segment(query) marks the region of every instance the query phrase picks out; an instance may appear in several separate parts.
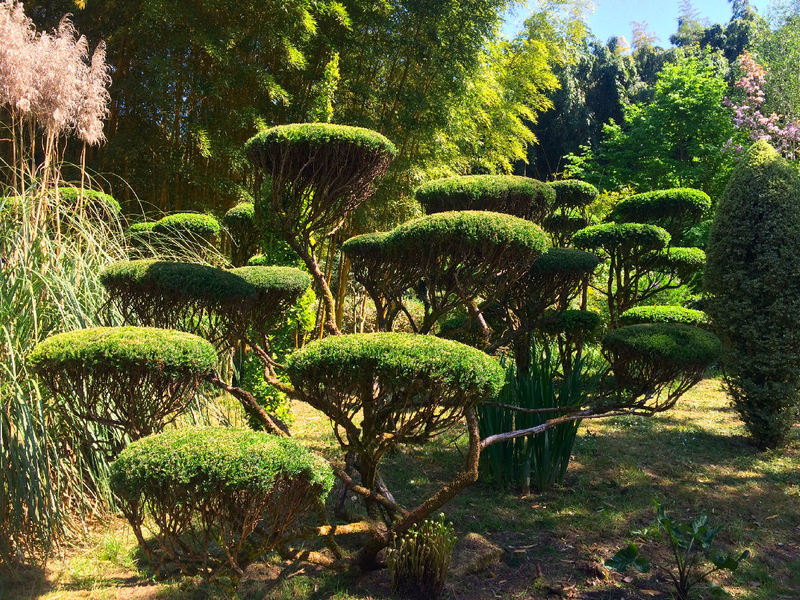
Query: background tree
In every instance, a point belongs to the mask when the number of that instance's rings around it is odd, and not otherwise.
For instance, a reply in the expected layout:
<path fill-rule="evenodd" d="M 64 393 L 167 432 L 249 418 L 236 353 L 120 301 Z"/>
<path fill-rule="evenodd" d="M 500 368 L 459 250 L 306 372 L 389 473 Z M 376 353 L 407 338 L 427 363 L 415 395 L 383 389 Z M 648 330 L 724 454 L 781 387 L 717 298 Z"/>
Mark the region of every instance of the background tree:
<path fill-rule="evenodd" d="M 716 212 L 709 239 L 705 282 L 711 296 L 707 308 L 715 329 L 723 342 L 723 364 L 727 387 L 736 408 L 756 444 L 761 447 L 780 447 L 798 416 L 800 380 L 797 351 L 800 346 L 798 291 L 795 287 L 800 269 L 800 244 L 796 236 L 800 228 L 800 180 L 796 172 L 767 142 L 759 141 L 750 148 L 736 168 Z"/>

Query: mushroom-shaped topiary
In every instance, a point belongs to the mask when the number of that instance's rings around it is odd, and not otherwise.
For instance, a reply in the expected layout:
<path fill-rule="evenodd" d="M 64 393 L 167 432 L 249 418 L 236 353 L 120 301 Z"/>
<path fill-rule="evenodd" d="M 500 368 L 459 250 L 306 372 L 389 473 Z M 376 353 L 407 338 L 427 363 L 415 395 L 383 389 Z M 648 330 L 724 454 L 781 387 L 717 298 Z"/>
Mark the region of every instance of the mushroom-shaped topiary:
<path fill-rule="evenodd" d="M 654 277 L 650 270 L 642 268 L 648 257 L 663 249 L 669 244 L 670 236 L 666 230 L 655 225 L 634 223 L 618 223 L 610 222 L 584 228 L 573 236 L 572 243 L 577 247 L 597 252 L 609 260 L 608 280 L 595 288 L 600 293 L 606 296 L 609 308 L 610 328 L 616 328 L 620 314 L 635 304 L 644 300 L 659 291 L 678 287 L 678 282 L 671 278 L 666 279 L 660 274 Z"/>
<path fill-rule="evenodd" d="M 247 336 L 251 329 L 265 337 L 282 313 L 295 303 L 311 284 L 310 277 L 301 270 L 290 267 L 243 267 L 227 270 L 194 263 L 172 262 L 149 259 L 118 263 L 106 267 L 99 278 L 110 296 L 110 301 L 121 311 L 128 322 L 137 321 L 148 326 L 169 327 L 200 334 L 222 349 L 230 348 Z"/>
<path fill-rule="evenodd" d="M 346 220 L 372 193 L 375 180 L 385 174 L 391 160 L 397 152 L 393 144 L 379 133 L 362 128 L 322 123 L 281 125 L 261 132 L 247 142 L 246 149 L 248 159 L 269 182 L 269 192 L 263 191 L 255 200 L 256 219 L 260 220 L 268 215 L 271 227 L 301 258 L 319 286 L 326 309 L 326 326 L 331 333 L 338 333 L 335 302 L 326 277 L 319 265 L 314 240 L 324 239 L 339 230 Z"/>
<path fill-rule="evenodd" d="M 589 219 L 585 216 L 578 213 L 568 213 L 558 212 L 547 215 L 542 221 L 542 228 L 550 234 L 554 246 L 559 247 L 565 247 L 569 245 L 574 234 L 578 231 L 586 227 L 589 223 Z"/>
<path fill-rule="evenodd" d="M 618 222 L 647 223 L 661 226 L 669 232 L 674 243 L 683 239 L 685 232 L 698 223 L 711 210 L 711 199 L 706 193 L 700 190 L 688 188 L 676 188 L 664 190 L 658 190 L 635 195 L 628 198 L 617 204 L 611 214 L 611 219 Z"/>
<path fill-rule="evenodd" d="M 676 306 L 638 306 L 627 310 L 620 316 L 620 325 L 630 325 L 644 323 L 671 323 L 691 325 L 697 327 L 707 327 L 709 323 L 709 318 L 703 311 Z"/>
<path fill-rule="evenodd" d="M 111 466 L 111 488 L 120 500 L 121 509 L 131 524 L 140 546 L 161 575 L 169 564 L 186 575 L 201 574 L 208 579 L 227 577 L 236 582 L 249 563 L 276 547 L 295 529 L 306 514 L 328 495 L 333 483 L 333 474 L 327 463 L 290 439 L 253 431 L 225 427 L 215 428 L 187 427 L 147 437 L 128 446 Z M 146 539 L 143 529 L 145 520 L 155 526 L 155 535 Z"/>
<path fill-rule="evenodd" d="M 177 213 L 165 216 L 155 223 L 152 229 L 155 233 L 172 236 L 179 235 L 185 235 L 199 237 L 209 240 L 215 237 L 219 234 L 221 227 L 217 219 L 210 215 L 194 213 Z"/>
<path fill-rule="evenodd" d="M 497 361 L 479 350 L 459 343 L 430 336 L 395 333 L 376 333 L 333 336 L 309 344 L 291 355 L 287 361 L 287 373 L 300 398 L 328 416 L 343 447 L 356 455 L 363 485 L 370 490 L 375 489 L 379 461 L 388 449 L 400 443 L 419 443 L 456 424 L 476 403 L 493 396 L 503 384 L 504 372 Z"/>
<path fill-rule="evenodd" d="M 352 237 L 342 244 L 341 249 L 351 262 L 354 279 L 364 287 L 376 307 L 376 323 L 379 331 L 389 331 L 395 318 L 401 309 L 398 299 L 418 282 L 419 272 L 415 269 L 408 269 L 403 262 L 392 261 L 389 256 L 386 243 L 389 232 L 375 232 Z"/>
<path fill-rule="evenodd" d="M 609 332 L 602 339 L 602 349 L 613 370 L 616 393 L 612 401 L 616 407 L 639 410 L 645 414 L 665 410 L 673 406 L 679 397 L 699 381 L 705 369 L 720 357 L 721 341 L 710 332 L 692 326 L 666 323 L 628 325 Z"/>
<path fill-rule="evenodd" d="M 255 210 L 252 202 L 241 202 L 226 212 L 223 218 L 223 223 L 230 237 L 229 244 L 229 255 L 234 266 L 243 266 L 257 249 L 261 233 L 255 223 Z"/>
<path fill-rule="evenodd" d="M 384 242 L 389 260 L 416 276 L 421 283 L 417 292 L 425 304 L 426 313 L 422 324 L 418 326 L 418 331 L 425 333 L 430 331 L 438 319 L 457 306 L 467 306 L 473 318 L 481 319 L 475 303 L 476 298 L 482 298 L 485 304 L 501 296 L 525 274 L 534 260 L 544 252 L 547 246 L 547 238 L 541 228 L 529 221 L 505 214 L 480 211 L 458 211 L 434 214 L 404 223 L 390 232 Z"/>
<path fill-rule="evenodd" d="M 511 175 L 473 175 L 443 178 L 425 183 L 416 189 L 416 198 L 429 214 L 452 211 L 472 210 L 504 213 L 531 220 L 538 223 L 544 217 L 549 206 L 555 200 L 555 192 L 547 184 L 531 178 Z"/>
<path fill-rule="evenodd" d="M 121 430 L 133 440 L 160 430 L 184 409 L 204 377 L 213 370 L 217 362 L 216 352 L 210 343 L 192 334 L 170 330 L 136 327 L 102 327 L 62 333 L 48 338 L 36 346 L 29 356 L 30 363 L 54 396 L 54 408 L 77 426 L 93 422 Z"/>
<path fill-rule="evenodd" d="M 122 208 L 118 201 L 108 194 L 92 189 L 82 189 L 75 187 L 60 187 L 58 191 L 60 201 L 76 208 L 81 206 L 91 214 L 107 220 L 110 218 L 119 218 L 122 212 Z"/>
<path fill-rule="evenodd" d="M 579 180 L 569 179 L 550 182 L 548 183 L 555 192 L 555 199 L 552 207 L 559 209 L 582 209 L 593 203 L 597 198 L 599 193 L 596 187 L 588 183 Z"/>

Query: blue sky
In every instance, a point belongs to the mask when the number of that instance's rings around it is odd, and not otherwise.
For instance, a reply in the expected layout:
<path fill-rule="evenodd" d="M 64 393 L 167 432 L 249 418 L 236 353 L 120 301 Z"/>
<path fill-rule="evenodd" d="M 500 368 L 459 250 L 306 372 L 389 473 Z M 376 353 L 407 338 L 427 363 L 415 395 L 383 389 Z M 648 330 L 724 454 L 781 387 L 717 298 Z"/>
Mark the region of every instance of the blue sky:
<path fill-rule="evenodd" d="M 623 35 L 629 42 L 631 38 L 631 21 L 647 22 L 649 31 L 655 34 L 659 39 L 658 45 L 669 46 L 669 36 L 676 31 L 680 0 L 594 0 L 594 13 L 587 16 L 591 30 L 602 42 L 614 35 Z M 702 18 L 712 23 L 724 23 L 729 20 L 731 12 L 728 0 L 695 0 L 692 5 Z M 509 14 L 504 30 L 507 35 L 514 34 L 531 10 L 526 6 L 520 6 Z M 767 15 L 770 0 L 751 0 L 751 4 L 763 15 Z M 534 7 L 536 0 L 530 0 L 528 4 Z"/>

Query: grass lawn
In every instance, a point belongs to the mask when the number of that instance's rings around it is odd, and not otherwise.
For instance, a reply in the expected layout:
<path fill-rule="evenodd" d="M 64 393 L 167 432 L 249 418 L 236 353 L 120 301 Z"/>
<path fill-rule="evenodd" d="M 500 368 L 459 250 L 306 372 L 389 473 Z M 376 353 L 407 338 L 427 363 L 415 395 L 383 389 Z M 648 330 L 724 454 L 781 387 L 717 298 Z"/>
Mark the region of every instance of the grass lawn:
<path fill-rule="evenodd" d="M 476 531 L 507 550 L 501 562 L 489 570 L 449 584 L 448 598 L 531 598 L 630 599 L 669 598 L 670 585 L 664 577 L 651 574 L 626 577 L 608 573 L 599 566 L 629 537 L 629 531 L 648 525 L 653 520 L 655 499 L 683 520 L 706 510 L 712 523 L 726 527 L 717 540 L 728 549 L 750 549 L 754 556 L 732 577 L 719 579 L 737 600 L 800 599 L 800 431 L 795 431 L 790 447 L 781 452 L 758 453 L 750 444 L 717 379 L 708 379 L 691 391 L 675 410 L 653 418 L 619 418 L 582 423 L 565 484 L 560 489 L 523 498 L 479 482 L 444 508 L 460 535 Z M 85 546 L 63 549 L 62 556 L 49 562 L 45 571 L 20 573 L 16 583 L 0 581 L 0 599 L 169 599 L 202 597 L 194 581 L 155 582 L 139 569 L 134 537 L 123 520 L 110 519 L 93 527 Z M 250 568 L 239 595 L 248 599 L 389 599 L 388 573 L 381 571 L 355 579 L 273 559 Z M 409 506 L 429 493 L 438 482 L 449 478 L 459 465 L 466 443 L 455 434 L 424 447 L 407 447 L 387 458 L 386 479 L 400 501 Z M 336 450 L 326 418 L 305 406 L 297 404 L 295 434 L 325 454 Z M 649 543 L 645 549 L 655 562 L 668 558 L 662 545 Z"/>

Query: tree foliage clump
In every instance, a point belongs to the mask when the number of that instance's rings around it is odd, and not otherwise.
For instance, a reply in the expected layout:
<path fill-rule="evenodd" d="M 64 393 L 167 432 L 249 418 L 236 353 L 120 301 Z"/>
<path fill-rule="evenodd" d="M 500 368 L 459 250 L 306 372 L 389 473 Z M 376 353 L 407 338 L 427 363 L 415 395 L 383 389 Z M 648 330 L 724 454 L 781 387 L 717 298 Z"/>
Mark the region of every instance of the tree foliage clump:
<path fill-rule="evenodd" d="M 797 418 L 800 405 L 800 296 L 796 284 L 800 276 L 800 180 L 795 169 L 766 142 L 760 140 L 750 148 L 736 167 L 717 209 L 707 245 L 708 261 L 705 273 L 705 284 L 711 296 L 707 309 L 714 327 L 724 343 L 723 362 L 727 385 L 735 406 L 757 445 L 764 447 L 781 446 Z"/>
<path fill-rule="evenodd" d="M 720 357 L 721 347 L 720 340 L 710 332 L 694 327 L 669 323 L 649 323 L 622 327 L 608 332 L 602 339 L 602 349 L 614 373 L 614 385 L 617 390 L 614 400 L 620 406 L 632 406 L 640 409 L 645 413 L 664 410 L 672 406 L 682 394 L 696 384 L 701 378 L 706 368 Z"/>
<path fill-rule="evenodd" d="M 256 251 L 261 237 L 260 231 L 255 222 L 255 210 L 252 202 L 241 202 L 226 212 L 223 218 L 223 223 L 231 239 L 226 240 L 229 250 L 229 254 L 232 264 L 237 267 L 243 266 Z"/>
<path fill-rule="evenodd" d="M 221 227 L 217 219 L 210 215 L 191 213 L 175 213 L 162 218 L 153 225 L 152 231 L 157 234 L 168 237 L 175 236 L 184 236 L 195 237 L 210 240 L 215 239 L 221 231 Z"/>
<path fill-rule="evenodd" d="M 81 203 L 93 213 L 101 217 L 108 217 L 117 218 L 122 214 L 122 209 L 120 203 L 110 195 L 93 189 L 84 189 L 73 187 L 61 187 L 58 191 L 59 200 L 77 208 Z"/>
<path fill-rule="evenodd" d="M 704 191 L 688 188 L 675 188 L 664 190 L 659 190 L 633 195 L 623 200 L 615 206 L 610 219 L 620 222 L 648 223 L 660 226 L 670 233 L 673 243 L 678 242 L 682 239 L 685 232 L 699 222 L 711 210 L 711 199 Z"/>
<path fill-rule="evenodd" d="M 690 325 L 698 327 L 707 327 L 710 323 L 708 315 L 704 311 L 671 305 L 665 306 L 652 305 L 650 306 L 637 306 L 629 309 L 620 315 L 620 325 L 630 325 L 644 323 L 673 323 Z"/>
<path fill-rule="evenodd" d="M 164 576 L 168 567 L 178 568 L 183 575 L 202 574 L 207 580 L 225 576 L 236 582 L 250 562 L 279 545 L 314 507 L 328 495 L 333 483 L 333 474 L 328 464 L 293 440 L 264 433 L 225 427 L 186 427 L 145 438 L 128 446 L 111 466 L 111 486 L 121 503 L 121 509 L 131 524 L 140 546 L 158 572 Z M 144 522 L 155 524 L 155 536 L 145 538 Z"/>
<path fill-rule="evenodd" d="M 200 383 L 216 366 L 218 356 L 210 343 L 192 334 L 169 330 L 135 327 L 100 327 L 53 335 L 37 345 L 29 356 L 30 363 L 54 395 L 54 408 L 78 428 L 88 421 L 120 430 L 132 439 L 137 439 L 158 431 L 184 410 Z"/>
<path fill-rule="evenodd" d="M 531 178 L 508 175 L 474 175 L 452 177 L 434 180 L 420 186 L 415 192 L 416 198 L 428 214 L 452 211 L 489 211 L 508 214 L 540 223 L 555 198 L 555 194 L 549 185 Z"/>
<path fill-rule="evenodd" d="M 589 183 L 575 179 L 567 179 L 549 182 L 550 187 L 555 190 L 555 199 L 553 205 L 554 208 L 567 209 L 575 209 L 584 208 L 593 203 L 597 198 L 599 193 L 596 187 Z"/>
<path fill-rule="evenodd" d="M 261 335 L 268 335 L 270 329 L 287 308 L 293 305 L 311 284 L 310 277 L 301 270 L 291 267 L 240 267 L 229 271 L 201 264 L 144 259 L 113 264 L 105 268 L 101 275 L 101 281 L 110 297 L 110 301 L 125 317 L 127 321 L 137 321 L 149 326 L 179 329 L 202 335 L 222 349 L 230 348 L 254 330 Z"/>

